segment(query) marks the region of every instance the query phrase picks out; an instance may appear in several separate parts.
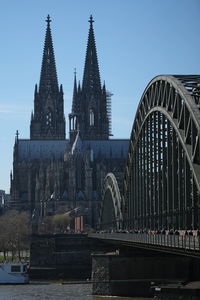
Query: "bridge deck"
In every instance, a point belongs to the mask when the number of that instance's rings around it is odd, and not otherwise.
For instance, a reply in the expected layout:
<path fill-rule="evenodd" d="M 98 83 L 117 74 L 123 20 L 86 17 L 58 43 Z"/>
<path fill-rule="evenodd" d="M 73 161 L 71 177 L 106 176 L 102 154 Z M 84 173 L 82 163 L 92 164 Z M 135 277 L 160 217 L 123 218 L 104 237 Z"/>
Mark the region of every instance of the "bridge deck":
<path fill-rule="evenodd" d="M 113 241 L 129 246 L 136 247 L 145 248 L 173 253 L 176 253 L 184 255 L 193 256 L 197 257 L 200 256 L 200 236 L 195 236 L 185 235 L 187 236 L 173 234 L 173 235 L 156 234 L 140 233 L 106 233 L 95 233 L 89 234 L 89 237 Z"/>

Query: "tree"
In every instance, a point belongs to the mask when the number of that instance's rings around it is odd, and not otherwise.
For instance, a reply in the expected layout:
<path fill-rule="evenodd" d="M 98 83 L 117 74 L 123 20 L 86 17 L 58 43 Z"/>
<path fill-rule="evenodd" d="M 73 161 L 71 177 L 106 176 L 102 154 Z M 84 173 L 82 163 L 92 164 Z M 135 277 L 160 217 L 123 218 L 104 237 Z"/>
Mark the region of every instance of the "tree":
<path fill-rule="evenodd" d="M 11 211 L 7 211 L 4 215 L 0 216 L 0 250 L 3 251 L 4 255 L 4 259 L 6 259 L 6 255 L 8 251 L 11 251 L 12 257 L 12 261 L 17 253 L 18 258 L 21 259 L 21 251 L 29 248 L 29 239 L 31 231 L 30 229 L 29 214 L 26 212 L 20 212 L 13 210 L 9 210 Z"/>
<path fill-rule="evenodd" d="M 0 217 L 0 249 L 2 253 L 3 251 L 4 260 L 6 260 L 6 256 L 8 249 L 8 243 L 7 232 L 6 219 L 4 215 Z"/>
<path fill-rule="evenodd" d="M 59 230 L 61 232 L 67 231 L 66 230 L 69 225 L 70 225 L 71 221 L 71 217 L 67 214 L 56 214 L 55 216 L 54 214 L 52 221 L 54 225 L 54 228 Z"/>

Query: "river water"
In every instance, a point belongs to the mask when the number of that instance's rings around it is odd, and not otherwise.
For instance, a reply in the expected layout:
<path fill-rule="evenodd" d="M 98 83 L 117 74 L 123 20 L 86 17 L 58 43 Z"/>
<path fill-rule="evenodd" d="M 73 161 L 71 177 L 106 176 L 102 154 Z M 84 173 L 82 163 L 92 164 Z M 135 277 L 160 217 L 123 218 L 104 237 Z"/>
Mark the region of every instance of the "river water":
<path fill-rule="evenodd" d="M 91 296 L 92 288 L 91 284 L 63 284 L 51 282 L 47 283 L 32 283 L 25 285 L 0 285 L 0 300 L 50 300 L 48 299 L 55 300 L 124 300 L 130 300 L 134 299 L 141 300 L 146 298 L 131 298 L 115 297 Z"/>

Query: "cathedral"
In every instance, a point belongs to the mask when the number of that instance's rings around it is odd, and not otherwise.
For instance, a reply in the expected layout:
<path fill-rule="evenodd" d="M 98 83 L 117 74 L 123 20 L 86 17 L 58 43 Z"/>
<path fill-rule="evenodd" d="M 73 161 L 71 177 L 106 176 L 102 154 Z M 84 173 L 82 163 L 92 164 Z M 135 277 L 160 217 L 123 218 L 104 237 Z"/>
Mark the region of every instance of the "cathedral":
<path fill-rule="evenodd" d="M 128 152 L 128 139 L 111 139 L 111 93 L 107 90 L 105 83 L 101 84 L 93 25 L 94 21 L 91 15 L 89 21 L 89 30 L 82 83 L 77 84 L 76 73 L 74 77 L 73 97 L 71 112 L 68 117 L 69 123 L 69 137 L 66 139 L 66 119 L 64 113 L 64 98 L 63 87 L 58 82 L 53 44 L 50 25 L 51 20 L 48 14 L 42 62 L 39 85 L 35 84 L 34 101 L 34 110 L 31 116 L 30 127 L 30 139 L 20 139 L 17 131 L 15 139 L 13 158 L 13 170 L 11 174 L 11 194 L 10 209 L 25 210 L 37 217 L 38 222 L 42 222 L 44 217 L 55 214 L 61 211 L 65 213 L 70 212 L 77 216 L 83 216 L 85 225 L 92 227 L 97 223 L 101 204 L 101 191 L 104 179 L 107 173 L 112 172 L 117 175 L 122 174 Z"/>

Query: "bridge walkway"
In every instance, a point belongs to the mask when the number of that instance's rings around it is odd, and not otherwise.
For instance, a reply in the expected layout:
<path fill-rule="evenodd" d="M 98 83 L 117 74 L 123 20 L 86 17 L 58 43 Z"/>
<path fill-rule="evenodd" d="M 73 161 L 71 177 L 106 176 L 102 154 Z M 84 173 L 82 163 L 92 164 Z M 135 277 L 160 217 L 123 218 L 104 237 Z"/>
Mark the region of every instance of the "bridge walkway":
<path fill-rule="evenodd" d="M 136 247 L 171 253 L 172 254 L 179 254 L 192 257 L 200 257 L 200 236 L 182 235 L 159 234 L 139 233 L 131 233 L 127 232 L 119 233 L 113 232 L 109 233 L 105 232 L 99 233 L 91 233 L 88 235 L 90 238 L 94 238 L 106 240 L 119 245 L 125 245 L 131 247 Z"/>

